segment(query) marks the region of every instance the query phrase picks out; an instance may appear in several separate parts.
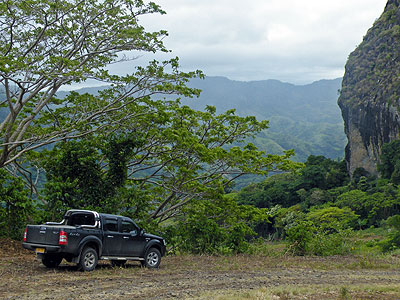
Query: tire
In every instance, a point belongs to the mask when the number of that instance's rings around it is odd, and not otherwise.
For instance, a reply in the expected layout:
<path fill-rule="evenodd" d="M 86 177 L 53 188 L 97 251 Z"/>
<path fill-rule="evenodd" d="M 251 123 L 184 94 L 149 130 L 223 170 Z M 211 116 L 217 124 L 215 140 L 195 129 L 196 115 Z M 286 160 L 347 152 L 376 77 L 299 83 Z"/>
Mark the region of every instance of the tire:
<path fill-rule="evenodd" d="M 89 272 L 94 270 L 96 268 L 98 261 L 98 255 L 95 249 L 94 249 L 90 247 L 85 247 L 82 252 L 80 258 L 80 260 L 78 266 L 80 270 Z"/>
<path fill-rule="evenodd" d="M 155 248 L 150 248 L 146 253 L 144 259 L 145 260 L 141 262 L 143 267 L 152 268 L 150 269 L 158 268 L 161 262 L 161 254 L 159 250 Z"/>
<path fill-rule="evenodd" d="M 111 260 L 111 265 L 114 267 L 123 267 L 125 265 L 126 261 L 127 260 Z"/>
<path fill-rule="evenodd" d="M 48 268 L 55 268 L 59 266 L 63 258 L 59 255 L 48 255 L 50 254 L 43 256 L 42 261 L 43 265 L 44 265 Z"/>

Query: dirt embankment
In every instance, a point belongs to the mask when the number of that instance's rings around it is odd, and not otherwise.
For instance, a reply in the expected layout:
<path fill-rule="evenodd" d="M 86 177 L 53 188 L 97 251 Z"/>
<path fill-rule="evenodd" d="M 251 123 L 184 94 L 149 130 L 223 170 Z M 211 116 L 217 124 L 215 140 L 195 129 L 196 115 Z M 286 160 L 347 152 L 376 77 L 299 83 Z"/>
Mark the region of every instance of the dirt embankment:
<path fill-rule="evenodd" d="M 112 268 L 108 262 L 101 262 L 95 271 L 88 273 L 79 272 L 74 265 L 63 262 L 58 269 L 47 269 L 38 261 L 34 259 L 34 254 L 22 249 L 19 243 L 2 240 L 0 246 L 0 299 L 72 299 L 167 299 L 171 298 L 178 299 L 253 299 L 400 299 L 400 259 L 395 257 L 380 259 L 356 257 L 331 257 L 327 258 L 309 257 L 279 257 L 241 256 L 225 257 L 203 256 L 169 256 L 164 258 L 159 270 L 151 270 L 141 268 L 139 263 L 131 262 L 124 268 Z M 260 298 L 257 293 L 251 292 L 260 290 L 267 291 L 269 296 Z"/>

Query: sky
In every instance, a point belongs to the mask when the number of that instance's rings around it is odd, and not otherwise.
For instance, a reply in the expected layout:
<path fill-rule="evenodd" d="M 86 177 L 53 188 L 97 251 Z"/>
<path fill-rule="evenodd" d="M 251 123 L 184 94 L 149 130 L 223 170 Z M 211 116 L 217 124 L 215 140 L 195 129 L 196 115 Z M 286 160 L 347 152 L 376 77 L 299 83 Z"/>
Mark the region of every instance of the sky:
<path fill-rule="evenodd" d="M 224 76 L 234 80 L 248 81 L 255 80 L 275 79 L 296 84 L 305 84 L 321 79 L 331 79 L 343 76 L 345 64 L 348 56 L 362 40 L 367 31 L 384 10 L 387 0 L 216 0 L 154 0 L 168 13 L 164 15 L 154 15 L 142 17 L 141 22 L 147 30 L 166 29 L 170 34 L 164 41 L 168 49 L 173 51 L 167 55 L 156 56 L 158 59 L 179 56 L 183 72 L 200 69 L 208 76 Z M 152 59 L 148 54 L 140 59 Z"/>

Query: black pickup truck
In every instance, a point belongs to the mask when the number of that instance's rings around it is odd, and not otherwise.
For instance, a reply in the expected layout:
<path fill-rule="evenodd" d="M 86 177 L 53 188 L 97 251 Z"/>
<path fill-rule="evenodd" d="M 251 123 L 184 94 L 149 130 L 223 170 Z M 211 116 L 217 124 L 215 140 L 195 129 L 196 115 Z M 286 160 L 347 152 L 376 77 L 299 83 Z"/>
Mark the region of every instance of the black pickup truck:
<path fill-rule="evenodd" d="M 144 229 L 139 228 L 130 218 L 116 215 L 98 213 L 94 211 L 84 210 L 68 210 L 60 223 L 48 222 L 42 225 L 28 225 L 25 230 L 23 247 L 36 252 L 37 258 L 41 260 L 44 265 L 49 268 L 57 267 L 64 258 L 69 262 L 77 263 L 80 269 L 86 271 L 94 270 L 99 259 L 108 260 L 115 266 L 121 266 L 128 260 L 135 260 L 140 261 L 142 265 L 151 268 L 158 268 L 162 257 L 166 251 L 165 241 L 162 237 L 145 233 Z"/>

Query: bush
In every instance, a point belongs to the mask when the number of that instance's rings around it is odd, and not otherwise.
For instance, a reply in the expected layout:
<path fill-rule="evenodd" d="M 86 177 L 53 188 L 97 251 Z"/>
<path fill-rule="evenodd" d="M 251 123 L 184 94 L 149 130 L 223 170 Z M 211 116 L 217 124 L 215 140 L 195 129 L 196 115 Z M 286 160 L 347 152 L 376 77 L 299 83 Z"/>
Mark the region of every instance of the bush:
<path fill-rule="evenodd" d="M 12 176 L 4 169 L 0 169 L 0 236 L 5 237 L 9 237 L 16 240 L 22 240 L 24 229 L 26 225 L 28 218 L 33 218 L 35 210 L 34 209 L 33 200 L 28 197 L 28 191 L 25 189 L 21 179 Z"/>
<path fill-rule="evenodd" d="M 286 238 L 289 244 L 288 245 L 287 250 L 294 255 L 305 255 L 310 253 L 310 243 L 316 230 L 315 226 L 312 222 L 308 221 L 302 221 L 297 224 L 289 228 L 286 233 L 287 237 Z"/>
<path fill-rule="evenodd" d="M 165 236 L 175 252 L 220 254 L 241 253 L 247 252 L 249 247 L 249 240 L 256 235 L 253 229 L 259 222 L 268 222 L 269 212 L 265 209 L 260 209 L 246 205 L 238 205 L 235 199 L 226 196 L 215 199 L 203 199 L 193 203 L 186 208 L 181 216 L 177 218 L 177 222 L 172 224 L 165 228 Z"/>
<path fill-rule="evenodd" d="M 396 231 L 389 234 L 389 238 L 384 240 L 379 243 L 379 245 L 383 253 L 394 251 L 398 249 L 400 249 L 400 231 Z"/>
<path fill-rule="evenodd" d="M 378 244 L 383 252 L 390 252 L 395 250 L 400 249 L 400 215 L 396 215 L 387 219 L 385 222 L 387 225 L 391 226 L 393 231 L 389 233 L 389 237 Z"/>
<path fill-rule="evenodd" d="M 309 248 L 310 254 L 319 256 L 342 255 L 349 253 L 351 250 L 351 244 L 349 239 L 350 233 L 351 235 L 351 230 L 347 229 L 348 230 L 340 230 L 336 233 L 330 234 L 325 233 L 327 232 L 319 232 L 313 236 L 310 242 Z"/>
<path fill-rule="evenodd" d="M 287 236 L 286 240 L 288 241 L 287 251 L 294 255 L 316 255 L 320 256 L 341 255 L 349 253 L 351 248 L 349 237 L 351 232 L 351 229 L 336 228 L 334 233 L 329 229 L 317 226 L 313 222 L 309 221 L 302 221 L 287 230 Z"/>
<path fill-rule="evenodd" d="M 334 207 L 328 207 L 326 208 L 314 209 L 308 213 L 307 218 L 315 224 L 319 224 L 319 226 L 323 231 L 327 231 L 329 233 L 334 233 L 340 230 L 351 227 L 355 229 L 357 222 L 359 216 L 354 213 L 350 208 L 346 207 L 342 208 Z"/>

